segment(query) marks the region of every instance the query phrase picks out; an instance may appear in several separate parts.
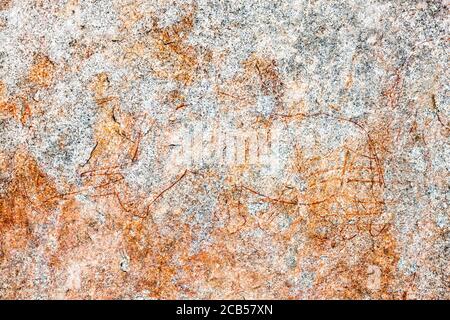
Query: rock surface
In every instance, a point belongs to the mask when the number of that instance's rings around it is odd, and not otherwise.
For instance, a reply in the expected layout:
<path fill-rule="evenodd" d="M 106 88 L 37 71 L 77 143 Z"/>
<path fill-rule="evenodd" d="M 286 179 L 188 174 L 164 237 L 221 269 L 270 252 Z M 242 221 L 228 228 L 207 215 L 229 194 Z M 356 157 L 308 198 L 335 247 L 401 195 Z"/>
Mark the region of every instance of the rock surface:
<path fill-rule="evenodd" d="M 0 0 L 0 299 L 180 299 L 450 299 L 449 167 L 450 163 L 449 133 L 448 1 L 319 0 L 263 1 L 70 0 L 46 1 Z"/>

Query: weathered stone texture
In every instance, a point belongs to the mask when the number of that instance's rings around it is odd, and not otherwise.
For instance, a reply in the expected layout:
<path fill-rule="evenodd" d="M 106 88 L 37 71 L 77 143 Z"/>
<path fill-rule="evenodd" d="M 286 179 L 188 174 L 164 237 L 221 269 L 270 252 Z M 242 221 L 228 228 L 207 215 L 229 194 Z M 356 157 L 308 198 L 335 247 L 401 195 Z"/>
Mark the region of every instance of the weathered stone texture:
<path fill-rule="evenodd" d="M 450 299 L 449 167 L 450 163 L 448 1 L 318 0 L 263 1 L 69 0 L 47 1 L 0 0 L 0 298 L 5 299 L 177 299 L 231 299 Z M 263 146 L 277 152 L 263 163 Z M 218 145 L 225 140 L 229 142 L 211 152 L 203 146 Z"/>

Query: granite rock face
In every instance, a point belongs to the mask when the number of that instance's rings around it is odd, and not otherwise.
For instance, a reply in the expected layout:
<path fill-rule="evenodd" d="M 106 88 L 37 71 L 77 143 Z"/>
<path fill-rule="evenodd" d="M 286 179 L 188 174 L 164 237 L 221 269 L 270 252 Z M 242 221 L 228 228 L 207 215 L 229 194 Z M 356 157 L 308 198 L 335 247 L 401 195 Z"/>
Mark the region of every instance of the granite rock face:
<path fill-rule="evenodd" d="M 265 1 L 68 0 L 48 1 L 0 0 L 0 299 L 336 299 L 450 299 L 449 167 L 450 163 L 449 127 L 448 1 L 317 0 Z"/>

